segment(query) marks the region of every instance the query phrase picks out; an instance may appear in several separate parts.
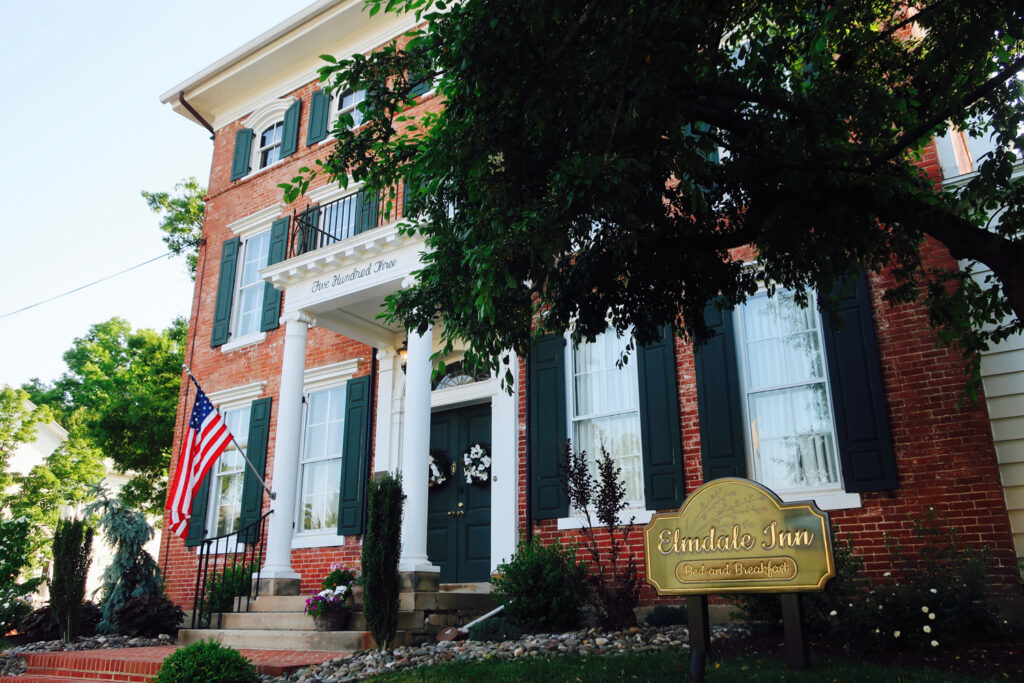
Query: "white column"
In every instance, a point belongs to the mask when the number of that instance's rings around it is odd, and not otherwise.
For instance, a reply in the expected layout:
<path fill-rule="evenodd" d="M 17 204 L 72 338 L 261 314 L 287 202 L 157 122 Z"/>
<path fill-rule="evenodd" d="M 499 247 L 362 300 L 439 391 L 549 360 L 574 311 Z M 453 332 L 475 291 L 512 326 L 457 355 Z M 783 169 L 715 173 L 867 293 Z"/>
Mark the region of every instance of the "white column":
<path fill-rule="evenodd" d="M 314 320 L 301 311 L 284 314 L 281 319 L 286 325 L 277 413 L 277 425 L 274 452 L 272 487 L 276 497 L 271 504 L 273 512 L 269 518 L 265 564 L 261 571 L 261 577 L 271 579 L 298 579 L 299 575 L 293 570 L 290 564 L 301 431 L 303 382 L 307 333 Z"/>
<path fill-rule="evenodd" d="M 518 359 L 514 352 L 507 352 L 508 362 L 502 364 L 497 376 L 498 382 L 492 398 L 491 471 L 492 475 L 491 492 L 491 572 L 496 571 L 499 564 L 510 559 L 516 550 L 518 514 L 518 449 L 520 430 L 518 409 L 519 371 Z M 506 370 L 510 370 L 514 379 L 510 395 L 501 385 L 501 380 L 505 375 Z"/>
<path fill-rule="evenodd" d="M 403 572 L 439 572 L 439 568 L 431 564 L 427 556 L 428 470 L 430 432 L 430 386 L 432 342 L 432 328 L 428 327 L 423 336 L 409 330 L 406 372 L 405 415 L 402 467 L 403 489 L 406 497 L 401 537 L 402 543 L 402 553 L 398 569 Z"/>
<path fill-rule="evenodd" d="M 376 358 L 378 359 L 377 408 L 375 426 L 374 471 L 379 472 L 387 471 L 394 472 L 397 468 L 397 460 L 393 452 L 392 435 L 394 384 L 394 372 L 397 353 L 394 348 L 386 348 L 378 351 Z"/>

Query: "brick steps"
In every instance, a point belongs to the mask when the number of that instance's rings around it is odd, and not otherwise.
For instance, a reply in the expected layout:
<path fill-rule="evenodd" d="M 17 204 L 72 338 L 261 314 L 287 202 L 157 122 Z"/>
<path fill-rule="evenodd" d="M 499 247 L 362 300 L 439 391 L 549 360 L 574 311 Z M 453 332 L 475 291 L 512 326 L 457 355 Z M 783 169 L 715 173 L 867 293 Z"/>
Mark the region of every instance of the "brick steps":
<path fill-rule="evenodd" d="M 126 683 L 143 683 L 153 680 L 164 659 L 176 650 L 176 646 L 88 650 L 69 652 L 27 653 L 20 655 L 26 662 L 26 674 L 19 676 L 0 676 L 0 683 L 67 683 L 71 681 L 118 681 Z M 241 649 L 240 653 L 256 665 L 259 674 L 280 676 L 310 665 L 316 664 L 347 655 L 349 651 L 334 650 L 326 651 L 297 651 L 287 650 Z"/>

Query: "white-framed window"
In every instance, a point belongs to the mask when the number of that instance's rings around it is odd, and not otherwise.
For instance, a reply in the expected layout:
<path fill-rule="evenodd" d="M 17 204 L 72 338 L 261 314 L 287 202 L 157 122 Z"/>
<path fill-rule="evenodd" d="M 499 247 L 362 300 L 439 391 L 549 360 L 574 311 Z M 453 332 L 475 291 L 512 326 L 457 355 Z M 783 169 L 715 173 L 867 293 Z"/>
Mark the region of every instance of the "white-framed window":
<path fill-rule="evenodd" d="M 331 117 L 331 121 L 336 120 L 338 116 L 348 113 L 352 115 L 353 121 L 352 128 L 356 128 L 363 124 L 363 114 L 358 108 L 358 104 L 365 100 L 365 90 L 349 90 L 341 91 L 334 100 L 335 114 Z"/>
<path fill-rule="evenodd" d="M 335 532 L 337 528 L 344 427 L 345 389 L 344 385 L 309 393 L 307 398 L 306 417 L 300 467 L 298 504 L 299 508 L 296 530 L 297 534 Z"/>
<path fill-rule="evenodd" d="M 215 537 L 231 533 L 239 529 L 243 488 L 246 466 L 243 456 L 238 447 L 246 450 L 249 429 L 250 413 L 249 406 L 220 411 L 224 420 L 234 439 L 214 464 L 211 472 L 210 501 L 208 507 L 209 520 L 206 528 L 213 531 L 207 535 Z"/>
<path fill-rule="evenodd" d="M 619 367 L 618 363 L 631 339 L 628 335 L 618 336 L 614 330 L 607 330 L 593 341 L 579 344 L 567 355 L 567 369 L 570 433 L 576 451 L 586 450 L 593 473 L 596 477 L 596 461 L 603 445 L 621 469 L 621 477 L 626 489 L 626 498 L 630 508 L 642 510 L 644 506 L 644 489 L 639 402 L 639 388 L 635 352 L 631 353 L 629 362 Z"/>
<path fill-rule="evenodd" d="M 259 334 L 263 308 L 266 282 L 259 277 L 259 270 L 267 265 L 270 245 L 270 231 L 265 231 L 254 235 L 245 240 L 242 245 L 237 276 L 237 281 L 231 329 L 233 340 Z"/>
<path fill-rule="evenodd" d="M 763 290 L 735 309 L 734 318 L 749 476 L 780 494 L 842 493 L 843 489 L 820 317 L 812 299 L 806 308 L 800 308 L 789 291 L 779 290 L 770 298 Z"/>
<path fill-rule="evenodd" d="M 266 167 L 276 162 L 280 159 L 281 147 L 284 124 L 283 120 L 274 123 L 263 129 L 259 136 L 256 152 L 256 157 L 257 161 L 256 168 L 261 169 Z"/>

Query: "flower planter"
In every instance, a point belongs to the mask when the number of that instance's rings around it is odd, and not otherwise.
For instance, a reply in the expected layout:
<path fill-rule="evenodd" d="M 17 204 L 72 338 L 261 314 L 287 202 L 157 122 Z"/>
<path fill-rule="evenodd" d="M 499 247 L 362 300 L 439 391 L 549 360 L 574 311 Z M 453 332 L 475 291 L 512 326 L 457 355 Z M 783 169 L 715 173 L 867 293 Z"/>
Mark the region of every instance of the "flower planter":
<path fill-rule="evenodd" d="M 334 611 L 313 617 L 314 624 L 317 631 L 341 631 L 346 629 L 349 621 L 349 611 L 345 608 L 344 610 Z"/>

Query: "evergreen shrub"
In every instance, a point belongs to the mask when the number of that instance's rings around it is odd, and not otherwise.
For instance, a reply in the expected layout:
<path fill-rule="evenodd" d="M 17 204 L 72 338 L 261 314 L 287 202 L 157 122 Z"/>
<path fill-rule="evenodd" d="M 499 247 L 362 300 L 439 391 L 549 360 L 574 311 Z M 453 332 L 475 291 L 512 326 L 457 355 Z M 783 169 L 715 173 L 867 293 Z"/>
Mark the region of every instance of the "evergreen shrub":
<path fill-rule="evenodd" d="M 6 519 L 0 518 L 0 636 L 4 635 L 16 627 L 33 610 L 26 596 L 37 588 L 43 579 L 37 578 L 18 583 L 22 572 L 30 563 L 30 535 L 29 522 L 26 518 Z"/>
<path fill-rule="evenodd" d="M 131 598 L 120 606 L 114 616 L 117 633 L 134 637 L 138 636 L 152 638 L 162 634 L 175 636 L 184 618 L 184 612 L 175 604 L 163 595 L 155 595 L 144 594 Z"/>
<path fill-rule="evenodd" d="M 253 683 L 257 683 L 258 678 L 255 666 L 237 651 L 210 640 L 204 640 L 178 650 L 165 659 L 153 683 Z"/>
<path fill-rule="evenodd" d="M 401 474 L 386 473 L 378 480 L 369 481 L 366 531 L 363 539 L 361 563 L 363 594 L 363 612 L 369 629 L 379 649 L 389 648 L 397 631 L 400 584 L 398 563 L 401 552 L 401 531 L 404 502 Z"/>
<path fill-rule="evenodd" d="M 142 513 L 130 508 L 117 498 L 110 498 L 101 487 L 97 492 L 97 500 L 86 507 L 86 515 L 98 514 L 98 525 L 114 549 L 114 555 L 111 563 L 103 573 L 103 599 L 101 604 L 102 618 L 98 626 L 100 633 L 116 633 L 115 615 L 122 605 L 133 597 L 144 595 L 158 596 L 162 594 L 159 568 L 153 557 L 144 549 L 144 545 L 153 537 L 153 531 Z"/>
<path fill-rule="evenodd" d="M 60 637 L 66 642 L 73 642 L 79 634 L 79 624 L 85 596 L 87 574 L 91 559 L 93 529 L 80 519 L 58 520 L 53 540 L 53 578 L 50 585 L 50 602 L 53 616 L 57 623 L 60 631 Z"/>
<path fill-rule="evenodd" d="M 494 642 L 500 642 L 520 639 L 523 635 L 523 630 L 507 618 L 500 616 L 495 616 L 473 625 L 469 629 L 469 639 L 477 641 Z"/>
<path fill-rule="evenodd" d="M 520 539 L 516 552 L 507 563 L 499 565 L 497 576 L 492 577 L 492 597 L 504 606 L 506 617 L 528 632 L 556 632 L 573 629 L 580 625 L 582 612 L 589 593 L 589 579 L 586 565 L 581 561 L 576 561 L 576 545 L 563 545 L 558 541 L 545 545 L 536 536 L 529 542 Z"/>
<path fill-rule="evenodd" d="M 250 595 L 252 580 L 252 575 L 258 570 L 258 566 L 255 562 L 247 565 L 235 564 L 227 567 L 219 574 L 212 575 L 208 581 L 204 595 L 204 604 L 208 606 L 207 611 L 211 613 L 224 612 L 234 612 L 237 603 L 236 598 Z"/>

